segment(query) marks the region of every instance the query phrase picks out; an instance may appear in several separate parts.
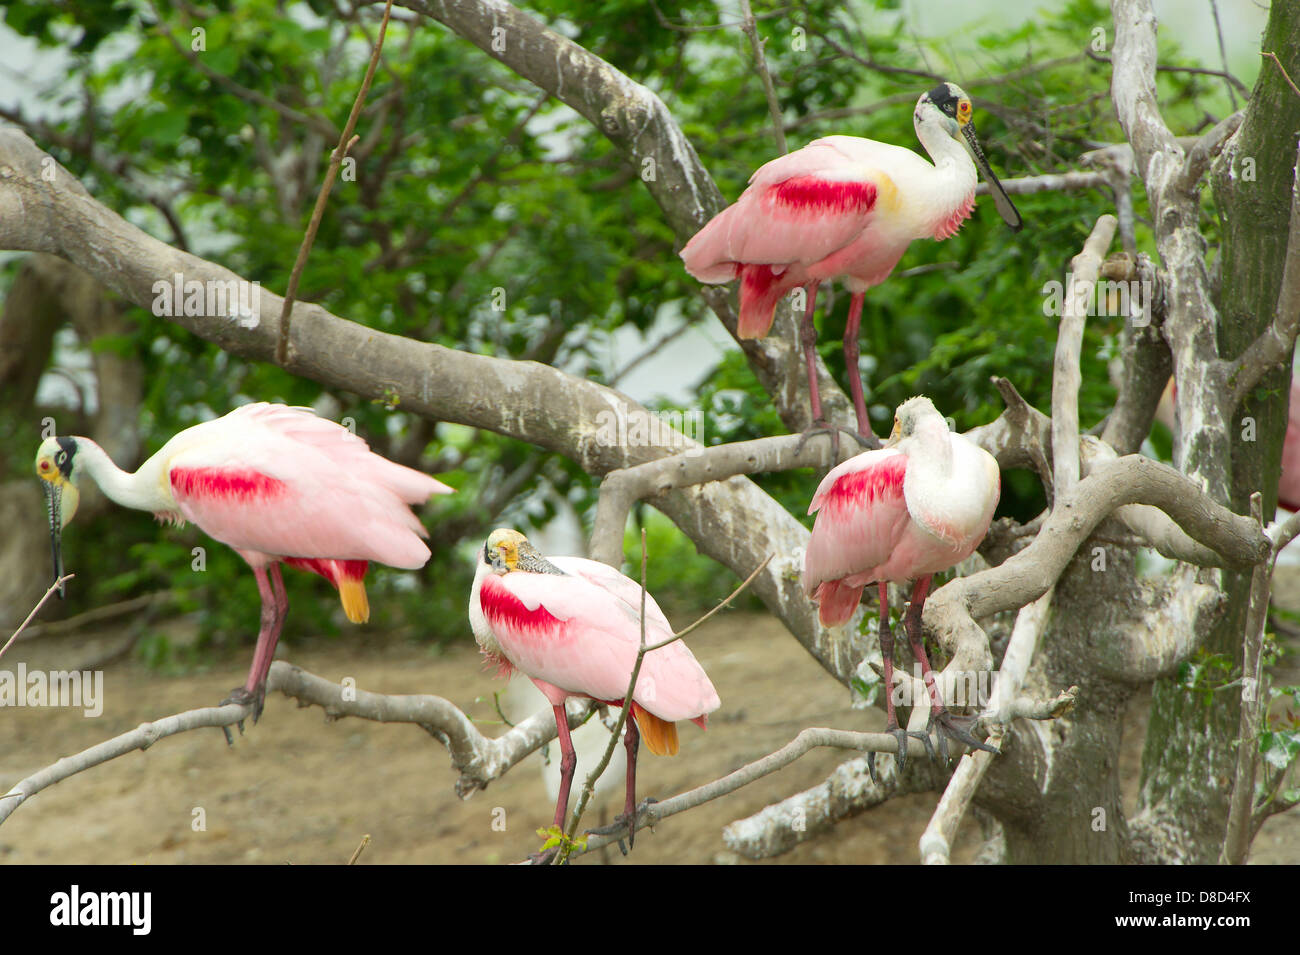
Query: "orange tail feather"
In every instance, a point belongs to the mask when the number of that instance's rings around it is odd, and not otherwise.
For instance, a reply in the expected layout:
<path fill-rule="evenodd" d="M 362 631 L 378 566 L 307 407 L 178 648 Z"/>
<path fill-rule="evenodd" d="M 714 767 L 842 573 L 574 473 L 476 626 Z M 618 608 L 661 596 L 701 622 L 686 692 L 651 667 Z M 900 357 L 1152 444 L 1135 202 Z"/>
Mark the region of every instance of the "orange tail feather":
<path fill-rule="evenodd" d="M 676 723 L 661 719 L 643 708 L 634 702 L 632 706 L 632 714 L 635 719 L 642 739 L 651 753 L 661 756 L 675 756 L 680 748 Z"/>
<path fill-rule="evenodd" d="M 349 620 L 353 623 L 366 623 L 369 618 L 369 607 L 367 594 L 365 588 L 364 579 L 344 577 L 338 583 L 338 589 L 344 611 Z"/>

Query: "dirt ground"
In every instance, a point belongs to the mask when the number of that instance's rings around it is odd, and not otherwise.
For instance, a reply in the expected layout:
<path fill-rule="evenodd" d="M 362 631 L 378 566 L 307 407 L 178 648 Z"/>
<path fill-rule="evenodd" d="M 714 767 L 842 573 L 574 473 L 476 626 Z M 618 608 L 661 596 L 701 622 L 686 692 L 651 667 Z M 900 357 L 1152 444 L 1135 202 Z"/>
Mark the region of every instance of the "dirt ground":
<path fill-rule="evenodd" d="M 359 863 L 500 863 L 520 860 L 540 845 L 535 829 L 549 824 L 553 809 L 535 756 L 465 802 L 455 798 L 455 777 L 444 749 L 418 727 L 347 720 L 329 723 L 318 708 L 303 708 L 279 693 L 268 699 L 262 721 L 228 747 L 218 729 L 184 733 L 75 776 L 30 798 L 0 829 L 0 861 L 11 863 L 345 863 L 366 834 L 372 838 Z M 663 798 L 706 782 L 779 747 L 808 725 L 864 730 L 881 728 L 883 713 L 850 709 L 848 692 L 821 670 L 771 617 L 733 613 L 694 633 L 691 645 L 717 686 L 723 704 L 705 733 L 683 724 L 681 754 L 672 760 L 642 753 L 639 792 Z M 0 793 L 42 766 L 155 718 L 218 701 L 245 677 L 252 648 L 205 672 L 168 677 L 127 659 L 105 667 L 103 716 L 86 719 L 80 709 L 6 708 L 0 715 Z M 279 656 L 332 681 L 352 676 L 361 688 L 383 693 L 433 693 L 447 697 L 479 721 L 496 720 L 491 694 L 505 685 L 483 670 L 477 651 L 468 645 L 441 652 L 362 630 L 336 640 L 282 647 Z M 823 749 L 732 795 L 662 822 L 656 831 L 639 834 L 633 856 L 624 861 L 614 849 L 602 857 L 610 863 L 751 863 L 726 849 L 720 832 L 726 824 L 824 780 L 847 755 Z M 780 858 L 775 863 L 909 863 L 939 795 L 935 793 L 901 798 L 849 820 Z M 115 637 L 110 633 L 92 643 L 66 638 L 17 644 L 5 657 L 5 667 L 73 669 L 103 653 Z M 1255 843 L 1255 863 L 1300 862 L 1300 815 L 1294 812 L 1271 820 Z M 1128 777 L 1135 778 L 1145 722 L 1144 702 L 1135 702 L 1122 757 Z M 954 860 L 972 861 L 978 848 L 978 824 L 967 818 Z M 206 819 L 205 831 L 192 828 L 198 809 Z M 505 830 L 493 829 L 503 810 Z"/>

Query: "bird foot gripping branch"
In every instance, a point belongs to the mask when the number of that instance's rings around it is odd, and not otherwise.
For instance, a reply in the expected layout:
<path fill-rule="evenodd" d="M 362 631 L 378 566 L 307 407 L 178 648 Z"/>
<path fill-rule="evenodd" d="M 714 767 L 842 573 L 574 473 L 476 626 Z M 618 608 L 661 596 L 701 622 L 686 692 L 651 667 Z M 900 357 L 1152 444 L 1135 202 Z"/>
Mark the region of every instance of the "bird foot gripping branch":
<path fill-rule="evenodd" d="M 645 797 L 637 807 L 635 813 L 624 812 L 618 815 L 613 822 L 605 826 L 586 830 L 586 835 L 618 836 L 618 844 L 621 854 L 626 856 L 634 844 L 635 832 L 642 828 L 652 828 L 658 818 L 651 806 L 659 801 L 653 797 Z M 627 846 L 624 845 L 623 834 L 627 836 Z"/>

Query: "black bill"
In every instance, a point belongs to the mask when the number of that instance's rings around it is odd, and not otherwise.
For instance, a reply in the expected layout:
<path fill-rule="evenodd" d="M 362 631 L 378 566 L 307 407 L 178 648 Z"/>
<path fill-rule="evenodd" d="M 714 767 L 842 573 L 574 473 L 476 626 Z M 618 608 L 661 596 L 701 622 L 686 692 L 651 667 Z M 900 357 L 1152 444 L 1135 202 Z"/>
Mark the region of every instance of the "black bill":
<path fill-rule="evenodd" d="M 999 213 L 1009 227 L 1017 231 L 1021 229 L 1023 222 L 1019 213 L 989 165 L 979 144 L 973 122 L 967 122 L 961 129 L 970 147 L 977 165 L 989 186 L 990 194 Z"/>
<path fill-rule="evenodd" d="M 61 549 L 61 533 L 62 529 L 61 508 L 62 490 L 52 482 L 43 482 L 47 500 L 47 506 L 50 520 L 51 542 L 54 576 L 54 580 L 57 584 L 64 576 L 64 570 Z M 61 600 L 65 598 L 65 585 L 60 584 L 58 588 L 58 595 Z"/>

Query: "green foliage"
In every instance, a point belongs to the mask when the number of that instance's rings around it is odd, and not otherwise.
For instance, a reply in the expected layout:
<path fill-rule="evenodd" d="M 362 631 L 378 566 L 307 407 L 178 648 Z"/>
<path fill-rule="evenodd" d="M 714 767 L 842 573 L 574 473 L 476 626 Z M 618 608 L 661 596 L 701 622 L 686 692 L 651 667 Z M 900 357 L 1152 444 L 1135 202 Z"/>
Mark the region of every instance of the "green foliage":
<path fill-rule="evenodd" d="M 646 586 L 678 630 L 692 623 L 691 618 L 711 609 L 722 601 L 740 584 L 741 580 L 713 560 L 697 552 L 694 543 L 660 512 L 643 505 L 637 505 L 624 537 L 624 572 L 639 583 L 641 576 L 641 528 L 646 531 Z M 730 608 L 757 609 L 762 605 L 747 591 L 731 603 Z"/>
<path fill-rule="evenodd" d="M 1204 705 L 1208 707 L 1213 703 L 1214 693 L 1240 683 L 1234 680 L 1234 664 L 1232 659 L 1224 654 L 1210 653 L 1201 649 L 1191 659 L 1179 665 L 1176 681 L 1182 689 L 1197 696 Z"/>

